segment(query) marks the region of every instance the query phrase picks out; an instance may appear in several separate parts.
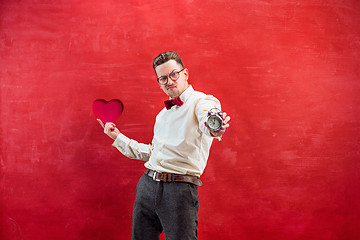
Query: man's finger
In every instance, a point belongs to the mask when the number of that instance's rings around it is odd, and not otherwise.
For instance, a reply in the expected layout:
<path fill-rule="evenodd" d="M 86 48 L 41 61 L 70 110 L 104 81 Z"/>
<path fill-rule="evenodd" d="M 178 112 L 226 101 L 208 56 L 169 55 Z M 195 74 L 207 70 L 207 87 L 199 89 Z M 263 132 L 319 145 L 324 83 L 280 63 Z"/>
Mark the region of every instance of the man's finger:
<path fill-rule="evenodd" d="M 102 120 L 98 119 L 97 120 L 104 129 L 105 127 L 105 125 Z"/>
<path fill-rule="evenodd" d="M 230 116 L 227 116 L 224 120 L 224 124 L 227 124 L 230 120 L 231 119 Z"/>
<path fill-rule="evenodd" d="M 226 130 L 226 128 L 227 128 L 231 125 L 228 124 L 226 124 L 222 126 L 222 130 Z"/>

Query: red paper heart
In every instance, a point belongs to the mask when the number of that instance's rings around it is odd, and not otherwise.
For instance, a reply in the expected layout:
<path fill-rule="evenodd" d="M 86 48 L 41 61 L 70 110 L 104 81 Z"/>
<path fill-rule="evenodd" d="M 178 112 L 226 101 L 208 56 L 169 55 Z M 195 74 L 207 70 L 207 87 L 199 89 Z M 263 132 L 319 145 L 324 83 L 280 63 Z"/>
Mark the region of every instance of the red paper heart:
<path fill-rule="evenodd" d="M 92 108 L 94 115 L 105 123 L 108 122 L 114 122 L 121 116 L 124 107 L 122 102 L 121 101 L 117 99 L 113 99 L 109 101 L 109 102 L 103 99 L 98 99 L 93 102 Z"/>

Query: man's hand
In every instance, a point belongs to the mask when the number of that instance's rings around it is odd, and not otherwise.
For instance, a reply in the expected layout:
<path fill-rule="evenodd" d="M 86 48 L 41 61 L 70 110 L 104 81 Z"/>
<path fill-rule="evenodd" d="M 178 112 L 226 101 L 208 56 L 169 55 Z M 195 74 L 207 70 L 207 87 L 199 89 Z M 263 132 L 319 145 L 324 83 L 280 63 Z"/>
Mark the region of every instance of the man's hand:
<path fill-rule="evenodd" d="M 228 117 L 227 115 L 224 111 L 223 113 L 223 117 L 222 115 L 223 120 L 223 124 L 220 130 L 216 131 L 212 131 L 210 130 L 211 135 L 214 137 L 223 137 L 221 136 L 225 133 L 226 129 L 230 126 L 228 123 L 230 120 L 231 119 L 229 115 Z M 205 121 L 205 126 L 207 126 L 207 124 Z"/>
<path fill-rule="evenodd" d="M 104 129 L 104 133 L 114 140 L 115 140 L 117 136 L 118 136 L 120 132 L 114 123 L 107 122 L 105 125 L 100 119 L 97 119 L 97 120 L 99 123 Z"/>

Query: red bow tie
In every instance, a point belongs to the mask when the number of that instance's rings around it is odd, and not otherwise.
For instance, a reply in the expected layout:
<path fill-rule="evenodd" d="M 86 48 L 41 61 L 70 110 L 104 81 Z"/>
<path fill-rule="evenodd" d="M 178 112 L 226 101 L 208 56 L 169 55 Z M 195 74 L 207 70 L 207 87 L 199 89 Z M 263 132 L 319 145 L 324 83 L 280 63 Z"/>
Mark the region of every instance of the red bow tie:
<path fill-rule="evenodd" d="M 176 105 L 179 106 L 183 105 L 183 103 L 181 99 L 179 98 L 181 97 L 178 97 L 172 100 L 168 100 L 164 101 L 166 109 L 169 110 L 170 110 L 172 106 Z"/>

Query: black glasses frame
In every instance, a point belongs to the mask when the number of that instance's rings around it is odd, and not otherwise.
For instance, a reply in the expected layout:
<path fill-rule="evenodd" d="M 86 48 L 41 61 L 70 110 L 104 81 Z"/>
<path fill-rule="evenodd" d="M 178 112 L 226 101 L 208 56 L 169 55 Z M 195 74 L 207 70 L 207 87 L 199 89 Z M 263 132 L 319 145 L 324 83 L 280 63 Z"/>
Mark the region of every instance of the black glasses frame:
<path fill-rule="evenodd" d="M 186 69 L 184 67 L 182 70 L 178 71 L 173 70 L 170 74 L 166 76 L 162 76 L 157 78 L 158 83 L 162 85 L 166 85 L 168 82 L 169 77 L 171 80 L 175 81 L 179 79 L 180 75 L 179 73 L 183 71 L 184 70 Z M 166 78 L 166 81 L 164 83 L 160 83 L 160 78 Z M 171 77 L 172 73 L 173 74 L 176 73 L 178 74 L 176 78 Z"/>

